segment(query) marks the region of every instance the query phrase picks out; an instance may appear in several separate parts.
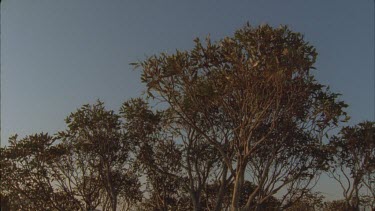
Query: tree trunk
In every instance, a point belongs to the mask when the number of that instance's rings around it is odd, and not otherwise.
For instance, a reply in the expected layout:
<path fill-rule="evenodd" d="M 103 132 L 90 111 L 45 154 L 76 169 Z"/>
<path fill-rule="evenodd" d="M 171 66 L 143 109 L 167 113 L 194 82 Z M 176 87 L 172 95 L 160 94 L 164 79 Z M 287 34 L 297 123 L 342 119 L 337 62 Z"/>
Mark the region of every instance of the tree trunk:
<path fill-rule="evenodd" d="M 217 200 L 215 206 L 214 211 L 221 211 L 222 209 L 222 205 L 225 192 L 225 190 L 227 186 L 227 181 L 228 183 L 226 176 L 227 178 L 227 174 L 228 168 L 224 162 L 223 169 L 223 174 L 221 184 L 219 191 L 217 195 Z"/>
<path fill-rule="evenodd" d="M 191 191 L 191 193 L 190 193 L 193 205 L 193 207 L 194 211 L 201 211 L 200 195 L 199 193 L 195 191 Z"/>
<path fill-rule="evenodd" d="M 117 197 L 113 197 L 111 200 L 111 209 L 112 211 L 116 211 L 117 209 Z"/>
<path fill-rule="evenodd" d="M 231 211 L 241 211 L 239 203 L 241 192 L 244 181 L 244 169 L 245 171 L 244 165 L 240 164 L 242 163 L 240 159 L 238 162 L 236 173 L 236 177 L 234 185 L 232 200 L 231 207 Z"/>

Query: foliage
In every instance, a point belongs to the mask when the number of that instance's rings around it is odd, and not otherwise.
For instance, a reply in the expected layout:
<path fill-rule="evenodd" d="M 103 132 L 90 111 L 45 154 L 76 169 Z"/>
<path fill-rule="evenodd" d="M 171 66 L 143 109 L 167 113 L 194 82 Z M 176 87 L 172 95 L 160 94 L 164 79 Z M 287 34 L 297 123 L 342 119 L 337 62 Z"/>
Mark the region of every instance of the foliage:
<path fill-rule="evenodd" d="M 71 164 L 78 160 L 77 165 L 86 165 L 84 169 L 91 169 L 95 173 L 89 177 L 94 177 L 97 184 L 92 184 L 101 188 L 105 193 L 103 197 L 105 207 L 109 206 L 113 210 L 117 210 L 118 198 L 119 196 L 131 201 L 138 200 L 139 194 L 138 192 L 139 186 L 137 177 L 131 169 L 131 159 L 132 143 L 121 130 L 121 124 L 120 117 L 113 112 L 105 110 L 103 103 L 99 101 L 94 106 L 86 105 L 69 115 L 66 121 L 69 130 L 59 132 L 58 137 L 61 141 L 61 146 L 69 148 L 73 150 L 71 156 L 76 154 L 77 158 L 66 164 Z M 80 175 L 85 175 L 85 172 L 81 172 Z M 70 169 L 77 169 L 76 166 Z"/>
<path fill-rule="evenodd" d="M 68 193 L 54 188 L 54 175 L 50 168 L 53 156 L 59 152 L 54 150 L 52 145 L 54 141 L 53 137 L 47 134 L 42 133 L 28 136 L 20 140 L 15 136 L 11 137 L 9 141 L 9 147 L 1 149 L 1 197 L 7 197 L 9 204 L 12 209 L 21 210 L 36 210 L 43 206 L 45 210 L 56 210 L 77 209 L 77 200 L 70 200 Z"/>
<path fill-rule="evenodd" d="M 99 102 L 93 106 L 85 105 L 67 118 L 68 129 L 59 133 L 55 137 L 44 133 L 28 136 L 20 140 L 15 136 L 9 140 L 10 146 L 1 148 L 1 196 L 7 198 L 11 208 L 18 210 L 64 210 L 93 210 L 100 205 L 103 210 L 116 210 L 120 198 L 121 203 L 133 204 L 140 200 L 141 194 L 138 178 L 131 166 L 131 144 L 121 129 L 121 123 L 118 116 L 111 111 L 106 111 L 103 104 Z"/>
<path fill-rule="evenodd" d="M 300 142 L 312 147 L 312 160 L 304 161 L 310 163 L 291 167 L 279 178 L 290 178 L 292 179 L 279 179 L 272 184 L 281 184 L 260 197 L 259 190 L 265 186 L 265 178 L 274 171 L 279 171 L 270 165 L 279 166 L 277 156 L 272 156 L 264 167 L 261 174 L 254 180 L 259 188 L 254 190 L 243 209 L 256 209 L 251 204 L 254 198 L 258 198 L 259 203 L 284 188 L 288 188 L 292 182 L 299 180 L 307 185 L 323 165 L 319 150 L 323 135 L 341 121 L 345 121 L 345 113 L 342 109 L 347 105 L 337 99 L 339 95 L 331 92 L 321 84 L 317 83 L 311 73 L 317 54 L 312 46 L 305 42 L 302 35 L 292 32 L 287 27 L 273 28 L 266 25 L 255 28 L 247 26 L 237 31 L 233 37 L 228 37 L 213 44 L 208 37 L 205 44 L 201 43 L 199 39 L 195 39 L 195 47 L 190 51 L 178 51 L 173 55 L 162 54 L 151 57 L 144 61 L 137 64 L 142 70 L 142 80 L 147 86 L 149 96 L 167 105 L 169 110 L 173 112 L 177 121 L 192 128 L 203 138 L 205 142 L 217 150 L 234 178 L 234 185 L 232 204 L 232 210 L 240 209 L 239 202 L 239 191 L 243 185 L 245 172 L 252 160 L 258 162 L 263 159 L 261 149 L 269 151 L 264 145 L 275 148 L 270 151 L 276 151 L 283 146 L 299 146 L 290 141 Z M 284 136 L 289 133 L 299 134 L 298 138 L 289 139 Z M 306 178 L 308 170 L 312 175 Z M 295 153 L 296 157 L 304 155 Z M 275 187 L 270 183 L 268 187 Z"/>
<path fill-rule="evenodd" d="M 324 196 L 317 192 L 309 192 L 298 198 L 298 200 L 293 200 L 294 202 L 290 204 L 290 206 L 285 210 L 288 211 L 311 211 L 322 210 L 324 206 L 323 199 L 324 201 Z"/>
<path fill-rule="evenodd" d="M 332 151 L 331 169 L 329 173 L 331 177 L 335 179 L 340 185 L 343 191 L 343 197 L 344 197 L 348 207 L 355 209 L 360 209 L 358 208 L 362 201 L 361 190 L 366 189 L 369 191 L 370 195 L 366 196 L 373 200 L 367 200 L 367 204 L 373 207 L 375 206 L 374 202 L 375 198 L 374 178 L 375 172 L 375 123 L 366 121 L 354 126 L 343 127 L 339 134 L 339 135 L 332 137 L 331 144 L 330 146 Z"/>
<path fill-rule="evenodd" d="M 327 211 L 346 211 L 347 209 L 347 205 L 345 201 L 346 200 L 334 200 L 336 201 L 325 202 L 324 205 L 324 210 Z"/>

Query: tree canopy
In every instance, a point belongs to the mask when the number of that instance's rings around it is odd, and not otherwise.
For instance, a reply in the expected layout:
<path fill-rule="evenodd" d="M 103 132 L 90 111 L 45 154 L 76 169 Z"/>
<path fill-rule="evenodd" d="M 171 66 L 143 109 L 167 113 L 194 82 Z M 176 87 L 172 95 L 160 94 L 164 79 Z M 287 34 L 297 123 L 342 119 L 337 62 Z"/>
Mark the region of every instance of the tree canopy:
<path fill-rule="evenodd" d="M 326 87 L 318 83 L 311 72 L 317 55 L 315 48 L 304 41 L 301 34 L 290 31 L 287 27 L 273 28 L 267 25 L 254 28 L 248 25 L 236 32 L 233 37 L 227 37 L 214 43 L 208 37 L 203 44 L 199 39 L 195 39 L 195 47 L 189 51 L 178 51 L 174 54 L 160 54 L 137 64 L 142 72 L 142 81 L 146 84 L 149 96 L 166 105 L 180 124 L 187 125 L 203 138 L 201 142 L 205 142 L 215 148 L 219 153 L 234 180 L 234 188 L 232 193 L 231 210 L 243 210 L 256 209 L 264 200 L 285 188 L 291 190 L 308 188 L 310 183 L 323 167 L 322 137 L 330 129 L 337 126 L 340 121 L 345 121 L 346 114 L 343 110 L 347 105 L 338 99 L 339 94 L 333 93 Z M 257 187 L 249 197 L 245 205 L 239 206 L 239 194 L 245 179 L 245 171 L 251 171 L 250 175 Z M 283 198 L 290 201 L 294 192 L 289 190 Z"/>

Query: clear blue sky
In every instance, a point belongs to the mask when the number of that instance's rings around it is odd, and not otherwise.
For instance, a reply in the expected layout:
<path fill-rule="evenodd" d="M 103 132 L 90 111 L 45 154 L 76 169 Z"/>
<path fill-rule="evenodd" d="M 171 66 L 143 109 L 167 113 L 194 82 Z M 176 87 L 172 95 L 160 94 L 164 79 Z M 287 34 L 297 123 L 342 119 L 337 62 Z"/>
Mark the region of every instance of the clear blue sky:
<path fill-rule="evenodd" d="M 23 135 L 44 131 L 52 133 L 65 128 L 64 118 L 83 104 L 92 103 L 97 99 L 103 100 L 109 108 L 117 110 L 125 100 L 140 94 L 143 89 L 138 72 L 133 71 L 129 63 L 141 60 L 148 56 L 162 52 L 172 52 L 176 49 L 190 49 L 193 45 L 192 40 L 196 37 L 204 38 L 209 33 L 214 40 L 230 35 L 248 21 L 254 26 L 265 23 L 275 26 L 282 24 L 290 26 L 292 30 L 303 33 L 307 41 L 316 47 L 319 55 L 316 67 L 318 68 L 317 77 L 321 83 L 330 85 L 332 90 L 343 94 L 342 98 L 350 105 L 348 111 L 352 118 L 350 125 L 363 120 L 374 120 L 374 2 L 370 0 L 352 1 L 354 0 L 319 1 L 281 0 L 195 1 L 158 0 L 152 1 L 140 0 L 136 1 L 114 0 L 101 1 L 97 0 L 3 0 L 1 4 L 1 144 L 6 143 L 9 136 L 16 133 Z M 324 180 L 319 188 L 333 198 L 336 194 L 328 180 Z"/>

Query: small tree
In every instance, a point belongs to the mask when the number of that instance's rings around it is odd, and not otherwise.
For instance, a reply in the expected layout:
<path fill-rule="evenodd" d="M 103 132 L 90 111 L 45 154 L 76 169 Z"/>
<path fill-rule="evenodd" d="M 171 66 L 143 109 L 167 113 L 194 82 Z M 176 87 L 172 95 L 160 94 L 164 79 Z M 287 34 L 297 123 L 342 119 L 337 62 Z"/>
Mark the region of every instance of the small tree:
<path fill-rule="evenodd" d="M 346 211 L 348 210 L 347 206 L 347 202 L 346 204 L 345 200 L 336 200 L 332 201 L 329 201 L 324 203 L 324 211 Z"/>
<path fill-rule="evenodd" d="M 94 173 L 91 177 L 96 181 L 95 185 L 101 188 L 105 194 L 102 199 L 102 205 L 106 210 L 108 206 L 111 210 L 115 211 L 119 202 L 119 197 L 124 197 L 124 201 L 132 201 L 140 199 L 140 184 L 135 173 L 132 169 L 132 161 L 131 152 L 133 148 L 133 143 L 127 138 L 125 134 L 121 129 L 120 117 L 113 112 L 105 110 L 104 104 L 99 101 L 92 106 L 88 105 L 83 106 L 75 112 L 68 116 L 66 120 L 68 129 L 59 133 L 58 137 L 62 143 L 62 147 L 67 147 L 74 151 L 74 153 L 77 157 L 71 162 L 85 163 L 87 169 L 92 169 Z"/>
<path fill-rule="evenodd" d="M 361 191 L 364 188 L 368 188 L 369 192 L 374 196 L 374 184 L 371 182 L 374 177 L 375 171 L 375 122 L 363 122 L 351 127 L 350 126 L 342 128 L 339 135 L 332 138 L 330 144 L 333 154 L 329 175 L 339 183 L 343 191 L 343 196 L 347 204 L 348 209 L 359 210 L 361 199 Z"/>
<path fill-rule="evenodd" d="M 307 193 L 301 197 L 297 196 L 297 199 L 292 201 L 294 202 L 290 204 L 290 206 L 285 210 L 288 211 L 312 211 L 323 210 L 324 204 L 323 199 L 325 198 L 318 192 L 309 192 Z"/>
<path fill-rule="evenodd" d="M 100 185 L 98 172 L 90 164 L 90 158 L 88 154 L 81 151 L 80 148 L 72 143 L 63 141 L 58 143 L 53 147 L 54 151 L 58 152 L 51 157 L 51 164 L 50 169 L 57 186 L 67 194 L 66 199 L 70 201 L 75 201 L 78 207 L 78 210 L 92 210 L 98 207 L 103 197 L 101 184 Z"/>
<path fill-rule="evenodd" d="M 80 206 L 80 202 L 74 197 L 74 193 L 65 190 L 56 183 L 56 176 L 51 167 L 54 159 L 53 158 L 60 155 L 60 152 L 56 151 L 53 146 L 54 142 L 54 138 L 46 133 L 31 135 L 19 140 L 16 135 L 10 138 L 8 147 L 1 148 L 1 195 L 2 199 L 6 199 L 9 207 L 13 210 L 38 210 L 41 206 L 46 210 L 78 210 Z"/>

